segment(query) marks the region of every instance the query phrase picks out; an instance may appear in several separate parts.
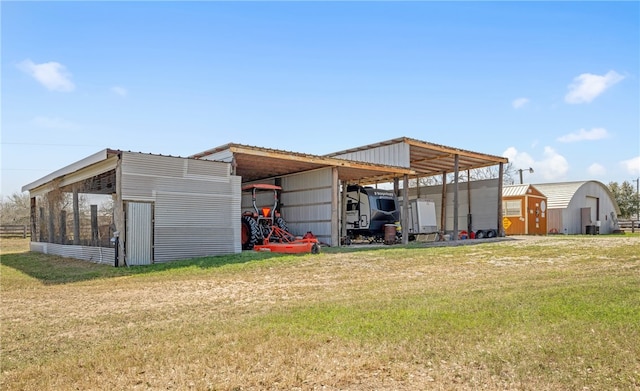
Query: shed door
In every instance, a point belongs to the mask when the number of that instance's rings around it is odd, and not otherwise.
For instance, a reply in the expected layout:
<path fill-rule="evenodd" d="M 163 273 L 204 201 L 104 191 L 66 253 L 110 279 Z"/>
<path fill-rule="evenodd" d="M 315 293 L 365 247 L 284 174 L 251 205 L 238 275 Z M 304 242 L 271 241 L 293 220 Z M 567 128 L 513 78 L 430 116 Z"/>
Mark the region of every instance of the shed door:
<path fill-rule="evenodd" d="M 542 199 L 531 197 L 529 197 L 527 202 L 528 202 L 527 212 L 528 216 L 528 234 L 533 235 L 542 235 L 546 234 L 547 225 L 546 214 L 546 202 Z"/>
<path fill-rule="evenodd" d="M 152 263 L 153 255 L 152 249 L 153 215 L 153 203 L 128 202 L 126 213 L 126 260 L 128 265 L 147 265 Z"/>
<path fill-rule="evenodd" d="M 596 221 L 600 220 L 598 215 L 599 211 L 599 199 L 596 197 L 587 196 L 586 199 L 586 206 L 590 208 L 591 209 L 590 214 L 591 224 L 596 224 Z"/>

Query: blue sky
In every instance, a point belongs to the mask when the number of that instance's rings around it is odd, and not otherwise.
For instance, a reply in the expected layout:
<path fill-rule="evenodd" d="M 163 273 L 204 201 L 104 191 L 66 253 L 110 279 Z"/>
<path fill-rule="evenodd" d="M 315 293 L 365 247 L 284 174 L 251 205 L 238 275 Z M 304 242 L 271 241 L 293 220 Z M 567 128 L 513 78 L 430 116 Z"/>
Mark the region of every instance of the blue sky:
<path fill-rule="evenodd" d="M 533 167 L 534 174 L 525 173 L 525 180 L 534 183 L 595 179 L 604 183 L 636 180 L 640 173 L 640 2 L 5 2 L 1 2 L 2 197 L 20 191 L 22 186 L 107 147 L 142 152 L 186 156 L 231 142 L 319 155 L 403 136 L 459 148 L 508 157 L 516 169 Z"/>

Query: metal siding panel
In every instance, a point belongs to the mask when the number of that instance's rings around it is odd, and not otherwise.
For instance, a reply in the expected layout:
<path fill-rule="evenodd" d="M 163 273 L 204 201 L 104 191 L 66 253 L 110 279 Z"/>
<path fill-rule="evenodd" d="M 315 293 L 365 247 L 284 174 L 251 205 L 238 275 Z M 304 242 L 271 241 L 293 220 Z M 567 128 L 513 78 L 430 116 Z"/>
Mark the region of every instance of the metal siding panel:
<path fill-rule="evenodd" d="M 563 225 L 563 214 L 561 209 L 557 209 L 551 210 L 547 209 L 546 215 L 547 219 L 547 228 L 550 233 L 554 230 L 561 234 L 565 233 Z"/>
<path fill-rule="evenodd" d="M 218 255 L 236 253 L 241 251 L 240 236 L 241 232 L 240 219 L 240 186 L 238 177 L 233 177 L 238 179 L 226 184 L 219 183 L 216 188 L 207 193 L 169 192 L 156 191 L 155 252 L 156 262 L 165 262 L 170 260 L 190 258 L 201 256 Z"/>
<path fill-rule="evenodd" d="M 233 159 L 233 153 L 229 150 L 225 150 L 219 152 L 201 157 L 200 159 L 205 160 L 213 161 L 226 162 L 230 163 Z"/>
<path fill-rule="evenodd" d="M 122 174 L 135 174 L 161 176 L 180 177 L 184 177 L 186 162 L 187 159 L 175 157 L 162 156 L 137 153 L 123 152 L 122 157 Z"/>
<path fill-rule="evenodd" d="M 87 261 L 95 263 L 113 265 L 115 257 L 115 248 L 82 246 L 76 245 L 64 245 L 51 243 L 35 242 L 30 242 L 30 251 L 38 252 L 46 254 L 58 255 L 59 256 Z"/>
<path fill-rule="evenodd" d="M 126 225 L 126 260 L 128 265 L 147 265 L 152 263 L 152 241 L 153 219 L 153 209 L 151 203 L 128 202 L 127 206 Z"/>
<path fill-rule="evenodd" d="M 208 161 L 134 153 L 124 153 L 123 157 L 122 172 L 122 196 L 125 200 L 148 201 L 154 201 L 153 190 L 175 191 L 179 192 L 186 188 L 193 192 L 208 192 L 210 188 L 216 186 L 211 182 L 228 183 L 230 176 L 228 163 Z"/>
<path fill-rule="evenodd" d="M 198 160 L 192 159 L 187 159 L 186 162 L 187 165 L 186 170 L 186 175 L 184 176 L 204 177 L 203 179 L 221 178 L 226 179 L 230 174 L 230 165 L 226 164 L 213 164 L 209 161 Z"/>
<path fill-rule="evenodd" d="M 371 149 L 353 152 L 334 156 L 337 158 L 371 163 L 389 165 L 391 166 L 410 167 L 410 147 L 408 144 L 401 142 L 401 143 L 371 148 Z"/>
<path fill-rule="evenodd" d="M 331 244 L 331 222 L 332 200 L 332 170 L 328 168 L 284 177 L 282 179 L 282 215 L 292 233 L 299 236 L 303 235 L 310 230 L 322 242 Z"/>
<path fill-rule="evenodd" d="M 491 180 L 471 181 L 471 201 L 472 227 L 474 230 L 483 229 L 496 229 L 498 210 L 497 211 L 498 193 L 498 183 L 497 179 L 489 179 Z M 467 230 L 468 199 L 467 182 L 460 182 L 458 185 L 458 195 L 459 201 L 458 214 L 459 230 Z M 441 221 L 442 189 L 441 184 L 437 186 L 430 186 L 420 187 L 420 192 L 421 198 L 426 198 L 434 201 L 436 205 L 436 213 L 438 225 Z M 447 184 L 447 217 L 445 230 L 449 231 L 453 230 L 453 212 L 454 184 Z M 409 198 L 416 198 L 417 194 L 417 188 L 411 188 Z"/>
<path fill-rule="evenodd" d="M 152 177 L 127 174 L 123 173 L 121 177 L 122 200 L 149 201 L 154 201 L 153 191 L 157 186 L 157 178 Z"/>

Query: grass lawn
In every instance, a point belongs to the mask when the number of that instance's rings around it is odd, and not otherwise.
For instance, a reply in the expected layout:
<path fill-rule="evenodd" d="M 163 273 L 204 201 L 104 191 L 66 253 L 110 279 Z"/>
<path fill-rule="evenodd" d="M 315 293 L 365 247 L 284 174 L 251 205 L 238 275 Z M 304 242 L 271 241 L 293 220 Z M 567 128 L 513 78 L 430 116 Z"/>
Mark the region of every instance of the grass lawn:
<path fill-rule="evenodd" d="M 0 390 L 114 390 L 121 389 L 164 390 L 506 390 L 640 390 L 640 235 L 625 235 L 533 237 L 460 246 L 426 246 L 419 244 L 359 249 L 328 249 L 317 255 L 282 255 L 247 252 L 231 256 L 202 258 L 146 267 L 119 268 L 28 252 L 26 239 L 2 239 L 0 266 Z"/>

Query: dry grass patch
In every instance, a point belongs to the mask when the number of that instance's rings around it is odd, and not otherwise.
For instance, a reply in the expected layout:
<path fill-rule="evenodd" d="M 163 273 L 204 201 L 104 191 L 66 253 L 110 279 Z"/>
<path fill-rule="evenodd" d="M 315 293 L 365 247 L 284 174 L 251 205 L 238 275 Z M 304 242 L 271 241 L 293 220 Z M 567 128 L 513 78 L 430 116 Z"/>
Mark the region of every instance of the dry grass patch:
<path fill-rule="evenodd" d="M 0 388 L 10 390 L 74 389 L 317 390 L 513 389 L 538 390 L 575 389 L 638 389 L 640 380 L 640 236 L 534 238 L 456 247 L 388 247 L 347 252 L 329 251 L 319 255 L 265 257 L 259 253 L 185 261 L 168 266 L 121 269 L 13 250 L 3 251 L 1 273 L 2 339 Z"/>

